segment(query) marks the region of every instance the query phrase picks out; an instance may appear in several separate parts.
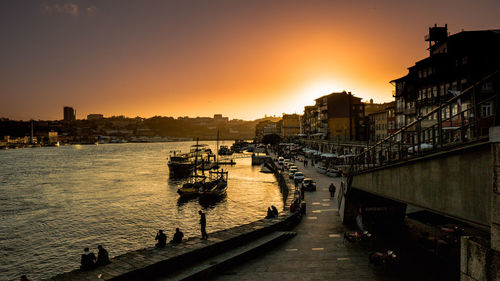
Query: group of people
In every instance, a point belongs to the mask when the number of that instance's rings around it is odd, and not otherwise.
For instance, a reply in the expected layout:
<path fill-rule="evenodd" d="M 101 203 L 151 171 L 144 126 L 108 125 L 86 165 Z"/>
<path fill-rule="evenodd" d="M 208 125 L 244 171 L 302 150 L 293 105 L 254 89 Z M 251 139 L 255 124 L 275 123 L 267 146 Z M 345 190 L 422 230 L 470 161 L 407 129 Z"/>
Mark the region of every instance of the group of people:
<path fill-rule="evenodd" d="M 109 256 L 107 250 L 100 245 L 96 248 L 98 248 L 98 254 L 97 256 L 87 248 L 84 249 L 84 252 L 81 256 L 81 264 L 80 268 L 83 270 L 89 270 L 95 268 L 99 266 L 105 265 L 110 263 Z M 154 240 L 159 241 L 154 245 L 161 248 L 166 246 L 167 242 L 167 236 L 162 230 L 158 230 L 158 231 Z M 208 239 L 208 235 L 206 231 L 206 218 L 205 214 L 201 210 L 199 211 L 202 239 Z M 178 244 L 182 242 L 184 235 L 177 227 L 172 239 L 169 243 L 172 244 Z M 276 208 L 272 206 L 273 210 L 270 212 L 274 212 L 278 213 Z M 26 275 L 21 278 L 26 278 Z"/>
<path fill-rule="evenodd" d="M 278 212 L 277 208 L 273 205 L 270 207 L 268 207 L 267 214 L 266 218 L 274 218 L 278 216 Z"/>
<path fill-rule="evenodd" d="M 105 265 L 110 263 L 109 256 L 107 250 L 105 249 L 100 245 L 98 245 L 97 250 L 98 248 L 98 252 L 97 259 L 94 253 L 89 250 L 90 249 L 85 247 L 84 252 L 81 256 L 81 264 L 80 268 L 83 270 L 89 270 L 99 266 Z"/>
<path fill-rule="evenodd" d="M 206 215 L 201 210 L 197 213 L 199 213 L 200 217 L 201 234 L 203 236 L 200 238 L 205 240 L 208 239 L 208 235 L 206 231 Z M 159 230 L 154 239 L 158 241 L 155 246 L 158 247 L 165 247 L 167 243 L 167 238 L 166 234 L 164 234 L 163 230 Z M 179 228 L 176 228 L 176 230 L 171 241 L 168 243 L 173 244 L 177 244 L 182 243 L 182 241 L 184 236 L 183 232 L 181 232 Z"/>
<path fill-rule="evenodd" d="M 155 240 L 159 241 L 154 245 L 157 247 L 164 247 L 166 246 L 167 236 L 163 231 L 164 230 L 158 230 L 158 232 L 156 235 Z M 172 239 L 169 243 L 172 244 L 177 244 L 181 243 L 184 236 L 183 232 L 181 232 L 179 228 L 176 228 L 175 232 Z"/>

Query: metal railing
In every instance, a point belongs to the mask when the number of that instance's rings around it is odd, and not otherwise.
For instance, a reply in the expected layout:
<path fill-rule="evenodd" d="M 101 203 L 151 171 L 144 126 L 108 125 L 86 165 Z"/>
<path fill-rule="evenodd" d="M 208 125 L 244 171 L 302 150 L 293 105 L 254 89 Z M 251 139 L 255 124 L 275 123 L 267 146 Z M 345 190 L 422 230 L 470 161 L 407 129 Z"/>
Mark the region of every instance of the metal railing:
<path fill-rule="evenodd" d="M 500 84 L 499 76 L 500 70 L 498 70 L 474 83 L 469 87 L 461 92 L 451 92 L 454 96 L 424 115 L 418 117 L 413 121 L 374 145 L 367 148 L 352 159 L 351 166 L 349 173 L 353 175 L 368 170 L 422 156 L 448 149 L 476 141 L 487 140 L 488 134 L 488 128 L 495 125 L 495 118 L 498 93 L 489 93 L 483 90 L 491 88 L 491 83 Z"/>

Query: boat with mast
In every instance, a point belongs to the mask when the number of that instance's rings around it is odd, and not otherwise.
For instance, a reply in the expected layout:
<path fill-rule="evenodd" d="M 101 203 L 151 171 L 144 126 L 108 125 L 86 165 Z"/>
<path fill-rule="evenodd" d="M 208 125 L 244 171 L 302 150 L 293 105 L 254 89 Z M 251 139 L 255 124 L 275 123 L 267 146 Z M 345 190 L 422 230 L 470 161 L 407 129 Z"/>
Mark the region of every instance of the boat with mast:
<path fill-rule="evenodd" d="M 218 164 L 219 158 L 219 131 L 217 131 L 217 146 L 216 165 L 217 171 L 209 171 L 209 176 L 208 181 L 206 181 L 204 185 L 199 189 L 199 193 L 201 197 L 208 197 L 221 196 L 226 194 L 228 177 L 228 172 L 221 169 L 219 172 L 220 165 Z"/>
<path fill-rule="evenodd" d="M 195 148 L 194 153 L 194 162 L 191 170 L 191 174 L 189 177 L 188 182 L 184 183 L 181 188 L 178 189 L 177 192 L 181 197 L 194 197 L 199 195 L 199 191 L 201 187 L 205 184 L 206 178 L 205 174 L 198 174 L 198 154 L 199 150 Z M 195 146 L 193 147 L 199 147 L 198 138 Z"/>
<path fill-rule="evenodd" d="M 198 144 L 198 139 L 196 144 L 191 146 L 190 151 L 186 153 L 182 153 L 178 150 L 170 151 L 170 154 L 168 164 L 170 175 L 175 178 L 181 178 L 190 176 L 195 166 L 200 166 L 196 168 L 204 169 L 204 167 L 212 164 L 215 160 L 215 156 L 207 144 Z"/>
<path fill-rule="evenodd" d="M 185 198 L 198 196 L 205 197 L 221 196 L 225 194 L 227 189 L 228 172 L 223 170 L 223 169 L 219 171 L 219 166 L 216 162 L 217 171 L 209 171 L 208 178 L 205 174 L 203 168 L 201 171 L 202 174 L 198 174 L 198 165 L 194 165 L 193 172 L 189 178 L 188 182 L 183 184 L 181 188 L 177 191 L 180 196 Z M 218 149 L 219 132 L 217 133 L 217 151 Z M 198 156 L 199 155 L 195 154 L 195 163 L 197 163 Z M 218 155 L 216 155 L 216 161 L 218 161 Z"/>

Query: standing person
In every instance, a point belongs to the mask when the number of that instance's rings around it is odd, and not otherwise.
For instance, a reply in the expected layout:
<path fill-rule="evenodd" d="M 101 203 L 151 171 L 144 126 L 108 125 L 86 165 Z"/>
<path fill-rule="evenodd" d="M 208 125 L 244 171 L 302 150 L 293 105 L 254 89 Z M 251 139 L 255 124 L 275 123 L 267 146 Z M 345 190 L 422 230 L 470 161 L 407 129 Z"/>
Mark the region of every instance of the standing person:
<path fill-rule="evenodd" d="M 89 251 L 89 248 L 84 248 L 84 254 L 81 255 L 81 267 L 79 267 L 83 270 L 89 270 L 95 267 L 95 264 L 96 258 L 94 253 Z"/>
<path fill-rule="evenodd" d="M 98 245 L 98 253 L 96 265 L 99 266 L 105 265 L 110 263 L 108 251 L 105 249 L 100 245 Z"/>
<path fill-rule="evenodd" d="M 201 210 L 199 211 L 200 217 L 200 223 L 201 229 L 202 239 L 208 239 L 208 235 L 206 231 L 206 219 L 205 212 L 204 214 Z"/>
<path fill-rule="evenodd" d="M 336 188 L 334 184 L 332 182 L 330 186 L 329 187 L 329 191 L 332 199 L 333 198 L 335 197 Z"/>
<path fill-rule="evenodd" d="M 158 247 L 165 247 L 166 245 L 167 236 L 163 233 L 163 230 L 159 230 L 155 238 L 155 240 L 158 240 L 158 244 L 157 242 L 155 246 Z"/>

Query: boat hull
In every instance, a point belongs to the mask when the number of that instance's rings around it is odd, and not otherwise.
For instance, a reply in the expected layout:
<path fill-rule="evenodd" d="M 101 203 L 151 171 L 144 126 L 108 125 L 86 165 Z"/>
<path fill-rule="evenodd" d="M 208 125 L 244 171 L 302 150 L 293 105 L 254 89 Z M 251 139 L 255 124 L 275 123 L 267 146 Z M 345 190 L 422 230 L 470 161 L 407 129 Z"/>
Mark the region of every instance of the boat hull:
<path fill-rule="evenodd" d="M 169 170 L 170 176 L 177 178 L 183 178 L 187 177 L 192 173 L 194 166 L 192 163 L 168 163 Z"/>

